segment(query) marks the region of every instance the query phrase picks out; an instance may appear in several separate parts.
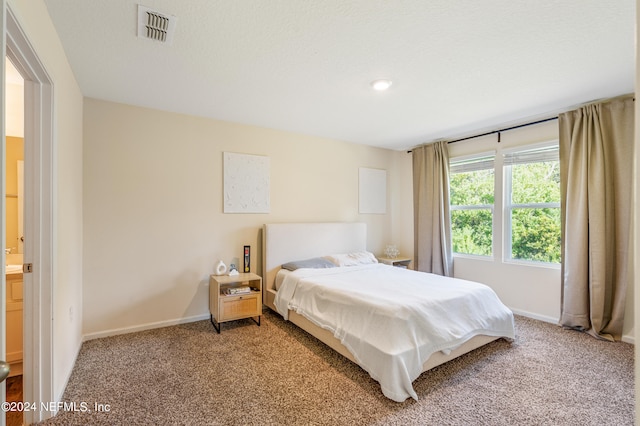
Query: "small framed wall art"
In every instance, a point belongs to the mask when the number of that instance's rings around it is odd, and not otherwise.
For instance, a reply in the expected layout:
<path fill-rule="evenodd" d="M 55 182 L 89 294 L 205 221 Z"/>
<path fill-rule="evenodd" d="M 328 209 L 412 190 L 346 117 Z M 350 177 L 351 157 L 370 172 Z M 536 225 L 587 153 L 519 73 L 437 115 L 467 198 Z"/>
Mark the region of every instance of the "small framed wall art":
<path fill-rule="evenodd" d="M 363 214 L 386 214 L 387 192 L 387 170 L 367 168 L 359 168 L 359 213 Z"/>

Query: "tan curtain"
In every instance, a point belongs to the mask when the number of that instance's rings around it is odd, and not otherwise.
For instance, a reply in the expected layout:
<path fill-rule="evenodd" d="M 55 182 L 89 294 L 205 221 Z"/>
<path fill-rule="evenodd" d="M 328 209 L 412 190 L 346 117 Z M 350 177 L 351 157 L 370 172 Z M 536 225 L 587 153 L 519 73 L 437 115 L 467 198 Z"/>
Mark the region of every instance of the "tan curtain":
<path fill-rule="evenodd" d="M 607 102 L 589 105 L 560 115 L 559 120 L 560 141 L 562 233 L 562 288 L 561 325 L 584 330 L 597 337 L 615 341 L 621 338 L 624 315 L 625 297 L 630 279 L 632 206 L 634 142 L 634 101 L 630 96 Z"/>
<path fill-rule="evenodd" d="M 453 276 L 453 265 L 451 243 L 451 229 L 449 207 L 449 162 L 447 142 L 437 142 L 413 149 L 413 173 L 415 264 L 417 270 L 448 276 Z"/>

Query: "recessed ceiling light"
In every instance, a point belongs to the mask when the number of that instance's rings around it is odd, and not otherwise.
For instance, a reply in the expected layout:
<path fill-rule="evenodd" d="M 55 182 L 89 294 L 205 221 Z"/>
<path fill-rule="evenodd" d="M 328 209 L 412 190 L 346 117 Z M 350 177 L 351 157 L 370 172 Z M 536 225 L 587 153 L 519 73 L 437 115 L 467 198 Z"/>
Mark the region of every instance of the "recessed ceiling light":
<path fill-rule="evenodd" d="M 380 79 L 379 80 L 375 80 L 371 82 L 371 85 L 375 91 L 382 91 L 387 90 L 392 84 L 392 80 Z"/>

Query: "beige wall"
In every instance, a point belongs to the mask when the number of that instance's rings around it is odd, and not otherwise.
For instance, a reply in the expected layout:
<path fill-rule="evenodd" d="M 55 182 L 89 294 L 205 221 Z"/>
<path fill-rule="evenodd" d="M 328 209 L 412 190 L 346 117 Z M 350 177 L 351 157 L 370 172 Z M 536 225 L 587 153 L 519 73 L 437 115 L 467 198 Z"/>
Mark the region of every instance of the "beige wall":
<path fill-rule="evenodd" d="M 6 98 L 5 101 L 6 108 L 5 117 L 5 128 L 6 136 L 20 137 L 20 138 L 24 136 L 24 85 L 11 83 L 7 80 L 5 87 Z M 15 69 L 9 60 L 7 68 Z"/>
<path fill-rule="evenodd" d="M 228 263 L 235 257 L 241 258 L 243 244 L 252 246 L 251 271 L 261 272 L 260 230 L 263 223 L 294 221 L 362 221 L 368 224 L 368 249 L 379 254 L 387 243 L 397 243 L 406 253 L 412 250 L 410 198 L 410 189 L 406 185 L 410 158 L 406 153 L 236 124 L 89 99 L 84 99 L 84 333 L 88 337 L 208 316 L 208 277 L 219 259 Z M 270 161 L 270 214 L 223 214 L 223 151 L 269 156 Z M 358 214 L 358 167 L 386 169 L 388 182 L 387 214 Z"/>
<path fill-rule="evenodd" d="M 369 234 L 368 249 L 380 254 L 387 243 L 398 244 L 403 254 L 413 256 L 413 229 L 411 156 L 405 152 L 380 149 L 272 130 L 158 111 L 85 98 L 84 120 L 84 335 L 88 338 L 202 318 L 207 315 L 208 276 L 219 259 L 229 263 L 234 257 L 240 258 L 243 245 L 252 245 L 252 270 L 261 273 L 260 227 L 267 222 L 306 221 L 362 221 L 368 224 Z M 560 267 L 538 267 L 492 260 L 456 257 L 454 270 L 457 277 L 483 282 L 491 286 L 505 303 L 517 313 L 552 322 L 558 322 L 560 310 Z M 222 156 L 225 151 L 269 156 L 271 168 L 271 214 L 222 214 L 223 169 Z M 557 139 L 557 122 L 552 122 L 504 133 L 499 145 L 495 136 L 449 146 L 452 157 Z M 358 213 L 358 167 L 387 169 L 388 184 L 387 215 L 362 215 Z M 630 296 L 624 330 L 625 340 L 633 341 L 633 304 Z"/>
<path fill-rule="evenodd" d="M 53 342 L 53 390 L 56 398 L 60 400 L 73 366 L 82 341 L 81 327 L 82 321 L 82 177 L 82 106 L 83 98 L 51 20 L 44 2 L 40 0 L 21 1 L 17 0 L 8 0 L 7 5 L 13 12 L 53 83 L 54 101 L 54 157 L 53 196 L 54 215 L 53 231 L 54 235 L 53 296 L 52 338 Z"/>
<path fill-rule="evenodd" d="M 12 137 L 8 136 L 6 139 L 6 162 L 5 166 L 6 170 L 6 192 L 7 196 L 5 200 L 6 206 L 6 224 L 5 247 L 12 249 L 12 253 L 18 253 L 18 200 L 17 196 L 18 192 L 18 161 L 24 159 L 24 139 L 17 137 Z"/>

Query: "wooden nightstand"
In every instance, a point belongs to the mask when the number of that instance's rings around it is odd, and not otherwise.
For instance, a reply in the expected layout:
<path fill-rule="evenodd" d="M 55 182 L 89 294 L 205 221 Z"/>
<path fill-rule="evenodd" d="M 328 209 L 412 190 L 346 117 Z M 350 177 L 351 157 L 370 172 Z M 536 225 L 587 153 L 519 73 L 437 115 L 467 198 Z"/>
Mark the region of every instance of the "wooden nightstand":
<path fill-rule="evenodd" d="M 405 257 L 388 258 L 384 257 L 378 257 L 377 260 L 381 263 L 385 264 L 404 268 L 408 268 L 412 260 L 411 258 Z"/>
<path fill-rule="evenodd" d="M 257 325 L 260 326 L 260 317 L 262 313 L 262 278 L 254 273 L 241 273 L 234 276 L 223 275 L 221 276 L 211 275 L 209 283 L 210 289 L 209 306 L 211 317 L 211 322 L 218 333 L 220 333 L 221 323 L 229 321 L 247 318 L 252 318 Z M 233 294 L 234 289 L 238 289 L 244 287 L 249 287 L 251 292 L 240 294 Z"/>

